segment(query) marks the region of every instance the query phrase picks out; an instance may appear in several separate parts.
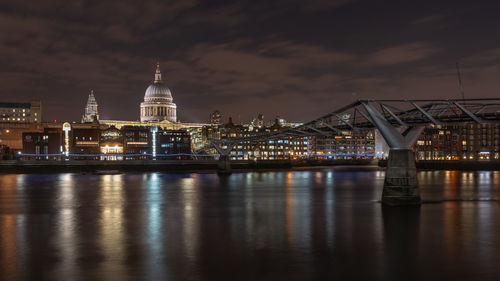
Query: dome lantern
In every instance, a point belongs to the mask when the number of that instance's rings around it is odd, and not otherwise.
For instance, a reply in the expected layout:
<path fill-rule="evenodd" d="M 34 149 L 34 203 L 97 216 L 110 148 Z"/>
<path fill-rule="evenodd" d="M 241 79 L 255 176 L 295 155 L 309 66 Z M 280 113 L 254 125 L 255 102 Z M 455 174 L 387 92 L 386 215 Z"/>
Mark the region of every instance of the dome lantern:
<path fill-rule="evenodd" d="M 161 73 L 160 68 L 159 62 L 157 62 L 156 69 L 155 78 L 154 83 L 162 83 Z"/>

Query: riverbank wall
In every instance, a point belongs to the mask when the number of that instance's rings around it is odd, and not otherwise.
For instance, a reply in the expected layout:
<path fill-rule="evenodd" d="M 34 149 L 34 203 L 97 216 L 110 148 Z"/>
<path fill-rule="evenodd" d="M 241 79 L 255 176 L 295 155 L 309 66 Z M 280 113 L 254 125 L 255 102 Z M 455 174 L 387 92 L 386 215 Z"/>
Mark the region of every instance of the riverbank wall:
<path fill-rule="evenodd" d="M 135 172 L 213 172 L 217 171 L 218 165 L 218 160 L 136 160 L 114 161 L 71 160 L 67 161 L 52 161 L 34 160 L 30 161 L 10 160 L 0 161 L 0 173 L 59 173 L 63 172 L 82 173 L 92 173 L 104 171 Z M 297 167 L 328 166 L 343 165 L 377 165 L 377 161 L 369 160 L 271 160 L 255 161 L 235 160 L 231 162 L 231 169 L 236 171 L 241 170 L 290 169 Z"/>
<path fill-rule="evenodd" d="M 500 170 L 500 160 L 490 160 L 492 161 L 484 160 L 452 160 L 448 161 L 444 160 L 420 160 L 416 162 L 416 168 L 424 170 L 469 170 L 473 171 L 482 170 Z M 382 160 L 377 164 L 381 167 L 386 167 L 387 164 L 385 160 Z"/>

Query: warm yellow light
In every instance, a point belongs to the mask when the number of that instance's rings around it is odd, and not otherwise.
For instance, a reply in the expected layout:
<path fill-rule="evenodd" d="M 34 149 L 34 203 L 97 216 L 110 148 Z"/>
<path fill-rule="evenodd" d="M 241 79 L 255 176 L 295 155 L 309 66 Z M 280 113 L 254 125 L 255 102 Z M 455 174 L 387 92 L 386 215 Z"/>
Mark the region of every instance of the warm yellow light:
<path fill-rule="evenodd" d="M 128 145 L 146 145 L 149 143 L 147 142 L 127 142 Z"/>

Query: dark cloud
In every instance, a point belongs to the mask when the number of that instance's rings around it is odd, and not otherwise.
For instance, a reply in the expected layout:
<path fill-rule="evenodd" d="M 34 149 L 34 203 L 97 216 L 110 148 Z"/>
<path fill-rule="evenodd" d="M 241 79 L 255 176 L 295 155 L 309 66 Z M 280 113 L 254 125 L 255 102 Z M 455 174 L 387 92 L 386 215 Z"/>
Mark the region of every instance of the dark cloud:
<path fill-rule="evenodd" d="M 402 45 L 388 47 L 377 51 L 369 56 L 367 60 L 368 63 L 384 65 L 392 65 L 413 62 L 421 60 L 429 57 L 437 53 L 441 49 L 427 42 L 415 42 L 411 43 L 407 43 Z"/>
<path fill-rule="evenodd" d="M 49 0 L 41 2 L 18 0 L 0 3 L 0 95 L 2 100 L 16 100 L 43 99 L 45 119 L 79 120 L 88 92 L 94 88 L 101 111 L 101 116 L 106 119 L 137 119 L 145 88 L 152 81 L 155 62 L 160 59 L 163 72 L 179 109 L 180 119 L 184 121 L 205 121 L 212 110 L 219 109 L 227 116 L 232 115 L 246 121 L 260 111 L 270 118 L 277 114 L 291 120 L 304 121 L 359 98 L 451 98 L 459 96 L 456 78 L 455 62 L 460 61 L 466 96 L 497 96 L 499 84 L 500 43 L 496 38 L 494 26 L 499 26 L 500 20 L 496 13 L 500 5 L 493 2 L 473 5 L 465 1 L 420 1 L 416 2 L 343 0 L 213 1 L 184 0 L 132 1 L 69 1 Z"/>

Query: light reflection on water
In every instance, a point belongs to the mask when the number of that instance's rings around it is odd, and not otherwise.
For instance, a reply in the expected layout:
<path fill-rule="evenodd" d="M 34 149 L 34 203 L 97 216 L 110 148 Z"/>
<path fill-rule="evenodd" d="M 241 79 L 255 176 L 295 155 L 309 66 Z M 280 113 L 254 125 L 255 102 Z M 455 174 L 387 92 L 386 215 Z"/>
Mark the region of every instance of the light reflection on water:
<path fill-rule="evenodd" d="M 419 208 L 386 208 L 375 202 L 380 198 L 384 172 L 376 169 L 359 171 L 333 168 L 308 171 L 238 173 L 225 177 L 209 174 L 163 174 L 159 173 L 106 175 L 57 174 L 53 175 L 0 175 L 0 277 L 7 279 L 45 279 L 68 280 L 77 279 L 118 280 L 298 280 L 354 279 L 407 280 L 485 279 L 500 274 L 497 266 L 500 256 L 500 203 L 500 172 L 420 171 L 418 175 L 423 200 L 441 203 L 423 205 Z"/>

